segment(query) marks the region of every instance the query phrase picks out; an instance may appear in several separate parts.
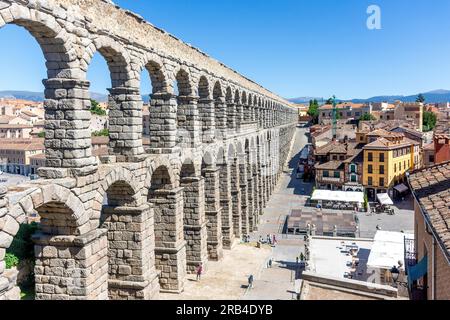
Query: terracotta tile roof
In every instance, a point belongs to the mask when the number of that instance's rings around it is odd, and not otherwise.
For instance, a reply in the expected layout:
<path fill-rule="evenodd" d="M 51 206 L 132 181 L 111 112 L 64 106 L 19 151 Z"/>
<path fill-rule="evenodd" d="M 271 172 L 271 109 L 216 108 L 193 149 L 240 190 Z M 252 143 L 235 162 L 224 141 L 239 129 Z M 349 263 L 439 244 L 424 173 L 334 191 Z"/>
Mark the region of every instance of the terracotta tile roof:
<path fill-rule="evenodd" d="M 15 116 L 3 115 L 1 116 L 0 117 L 0 124 L 9 124 L 9 123 L 12 119 L 16 118 Z"/>
<path fill-rule="evenodd" d="M 330 142 L 321 147 L 320 147 L 315 150 L 315 154 L 318 155 L 326 155 L 330 153 L 339 153 L 346 154 L 347 152 L 346 144 L 335 141 L 330 141 Z"/>
<path fill-rule="evenodd" d="M 0 150 L 9 150 L 28 151 L 32 151 L 45 150 L 44 144 L 36 142 L 32 141 L 28 141 L 27 143 L 3 143 L 3 139 L 1 144 L 0 142 Z"/>
<path fill-rule="evenodd" d="M 342 109 L 350 107 L 354 109 L 360 109 L 369 106 L 366 104 L 361 104 L 346 102 L 342 103 L 340 103 L 335 106 L 339 109 Z M 327 104 L 325 104 L 318 109 L 323 110 L 331 110 L 333 109 L 333 105 Z"/>
<path fill-rule="evenodd" d="M 448 258 L 450 255 L 450 173 L 450 161 L 442 164 L 413 172 L 409 178 L 410 185 L 423 211 L 439 238 L 441 246 L 446 250 Z"/>
<path fill-rule="evenodd" d="M 429 144 L 428 144 L 423 147 L 423 150 L 433 150 L 434 152 L 434 142 L 433 142 Z"/>
<path fill-rule="evenodd" d="M 394 149 L 407 146 L 411 146 L 413 142 L 408 141 L 405 139 L 399 143 L 396 143 L 389 140 L 385 138 L 380 138 L 375 141 L 366 145 L 363 149 L 381 148 L 385 148 Z"/>
<path fill-rule="evenodd" d="M 316 164 L 315 167 L 316 169 L 323 170 L 332 170 L 343 169 L 343 161 L 337 161 L 333 160 L 322 164 Z"/>
<path fill-rule="evenodd" d="M 38 117 L 37 115 L 32 112 L 25 110 L 20 112 L 22 113 L 21 114 L 25 115 L 29 117 Z"/>
<path fill-rule="evenodd" d="M 14 124 L 0 124 L 0 129 L 24 129 L 33 128 L 33 126 L 32 125 Z"/>
<path fill-rule="evenodd" d="M 42 154 L 38 154 L 36 155 L 30 156 L 30 159 L 45 159 L 45 153 L 40 153 Z"/>

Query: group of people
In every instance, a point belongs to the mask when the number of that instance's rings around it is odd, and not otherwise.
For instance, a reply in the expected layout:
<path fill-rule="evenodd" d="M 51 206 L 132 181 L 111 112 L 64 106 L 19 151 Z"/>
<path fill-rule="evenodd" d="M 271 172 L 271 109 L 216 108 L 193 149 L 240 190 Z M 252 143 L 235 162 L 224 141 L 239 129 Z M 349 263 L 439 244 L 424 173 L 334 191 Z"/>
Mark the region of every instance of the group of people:
<path fill-rule="evenodd" d="M 261 244 L 265 243 L 271 245 L 275 245 L 277 244 L 277 240 L 275 235 L 269 234 L 268 234 L 264 240 L 264 237 L 262 236 L 260 236 L 259 241 Z"/>

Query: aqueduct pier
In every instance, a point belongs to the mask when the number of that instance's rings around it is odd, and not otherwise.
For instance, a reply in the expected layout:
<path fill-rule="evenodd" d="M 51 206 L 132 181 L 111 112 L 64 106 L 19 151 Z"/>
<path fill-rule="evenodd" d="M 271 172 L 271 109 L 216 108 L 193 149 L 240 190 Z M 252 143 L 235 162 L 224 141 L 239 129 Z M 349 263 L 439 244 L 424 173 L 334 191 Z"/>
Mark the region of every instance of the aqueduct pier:
<path fill-rule="evenodd" d="M 192 47 L 146 22 L 140 17 L 103 0 L 0 0 L 0 28 L 7 24 L 14 24 L 27 29 L 40 45 L 46 60 L 47 79 L 43 80 L 45 87 L 45 131 L 46 167 L 39 170 L 40 179 L 21 186 L 12 192 L 0 187 L 0 299 L 17 299 L 20 293 L 14 278 L 5 268 L 4 256 L 20 226 L 34 211 L 40 215 L 40 231 L 35 236 L 35 279 L 36 299 L 157 299 L 159 292 L 182 292 L 187 276 L 202 262 L 207 272 L 208 261 L 220 261 L 224 250 L 231 250 L 242 235 L 256 230 L 263 209 L 276 184 L 289 156 L 298 115 L 288 102 Z M 103 56 L 109 67 L 112 82 L 109 98 L 109 156 L 93 157 L 91 144 L 89 83 L 85 77 L 92 57 L 97 51 Z M 143 104 L 140 91 L 141 72 L 148 72 L 152 83 L 149 132 L 151 145 L 144 150 L 142 142 L 142 114 Z"/>

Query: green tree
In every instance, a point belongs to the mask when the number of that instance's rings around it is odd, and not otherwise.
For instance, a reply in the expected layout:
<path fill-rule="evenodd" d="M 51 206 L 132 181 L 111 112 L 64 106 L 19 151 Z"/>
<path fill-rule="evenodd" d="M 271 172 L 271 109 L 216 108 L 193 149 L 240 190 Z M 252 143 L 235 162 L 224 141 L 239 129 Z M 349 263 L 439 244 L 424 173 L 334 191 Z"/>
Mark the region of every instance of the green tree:
<path fill-rule="evenodd" d="M 436 126 L 437 121 L 437 117 L 435 113 L 427 111 L 425 111 L 423 115 L 423 131 L 425 132 L 432 131 Z"/>
<path fill-rule="evenodd" d="M 313 123 L 317 123 L 318 122 L 319 112 L 319 105 L 317 100 L 315 98 L 314 100 L 310 100 L 308 112 L 307 112 L 309 116 L 313 119 Z"/>
<path fill-rule="evenodd" d="M 376 120 L 375 116 L 369 113 L 366 113 L 364 114 L 360 117 L 361 122 L 362 121 L 372 121 Z"/>
<path fill-rule="evenodd" d="M 420 103 L 424 103 L 426 99 L 425 98 L 423 94 L 419 94 L 416 100 L 416 102 Z"/>
<path fill-rule="evenodd" d="M 91 106 L 90 110 L 92 114 L 98 115 L 100 116 L 104 116 L 106 115 L 106 111 L 100 107 L 99 103 L 96 100 L 92 99 L 91 100 Z"/>
<path fill-rule="evenodd" d="M 45 131 L 41 131 L 43 132 L 38 133 L 38 137 L 41 138 L 45 138 Z"/>
<path fill-rule="evenodd" d="M 333 98 L 329 98 L 326 102 L 325 104 L 330 105 L 334 104 L 333 103 Z"/>

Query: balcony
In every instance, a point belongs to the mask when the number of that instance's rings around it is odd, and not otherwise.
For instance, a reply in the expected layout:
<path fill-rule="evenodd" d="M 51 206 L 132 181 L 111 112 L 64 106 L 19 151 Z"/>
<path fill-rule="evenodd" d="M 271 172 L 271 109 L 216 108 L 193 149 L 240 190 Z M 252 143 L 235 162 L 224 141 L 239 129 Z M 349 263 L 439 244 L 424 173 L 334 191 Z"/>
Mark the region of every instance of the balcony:
<path fill-rule="evenodd" d="M 404 256 L 406 276 L 412 268 L 417 268 L 419 263 L 419 265 L 424 263 L 424 261 L 418 262 L 417 259 L 417 253 L 415 247 L 415 239 L 405 239 L 404 248 Z M 409 294 L 411 300 L 427 300 L 427 287 L 426 283 L 420 283 L 420 285 L 418 281 L 411 281 L 410 277 L 408 277 L 408 283 L 407 283 Z"/>
<path fill-rule="evenodd" d="M 319 177 L 319 182 L 330 183 L 343 183 L 343 180 L 341 178 L 329 177 Z"/>

